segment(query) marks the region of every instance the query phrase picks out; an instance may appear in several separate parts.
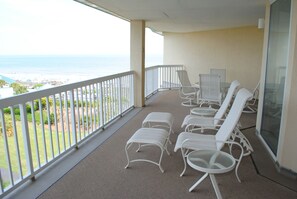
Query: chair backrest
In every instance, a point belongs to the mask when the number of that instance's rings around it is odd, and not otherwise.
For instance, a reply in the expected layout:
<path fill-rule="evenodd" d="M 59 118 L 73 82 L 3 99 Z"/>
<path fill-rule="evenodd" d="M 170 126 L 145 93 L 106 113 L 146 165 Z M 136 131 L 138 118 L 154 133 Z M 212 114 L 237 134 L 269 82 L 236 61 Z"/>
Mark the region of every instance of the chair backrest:
<path fill-rule="evenodd" d="M 216 74 L 220 76 L 221 83 L 222 82 L 226 82 L 226 69 L 221 69 L 211 68 L 210 70 L 210 74 Z"/>
<path fill-rule="evenodd" d="M 253 97 L 254 99 L 258 99 L 259 92 L 260 80 L 254 89 L 253 92 Z"/>
<path fill-rule="evenodd" d="M 189 79 L 188 74 L 186 70 L 177 70 L 178 77 L 182 86 L 191 86 L 191 83 Z"/>
<path fill-rule="evenodd" d="M 208 74 L 199 74 L 199 85 L 200 87 L 199 98 L 203 100 L 215 100 L 213 101 L 219 100 L 221 95 L 220 88 L 220 78 L 218 75 Z"/>
<path fill-rule="evenodd" d="M 192 88 L 192 85 L 189 79 L 188 74 L 186 70 L 179 70 L 175 71 L 177 72 L 179 80 L 182 86 L 183 92 L 187 93 L 194 92 L 195 92 L 195 89 Z"/>
<path fill-rule="evenodd" d="M 246 89 L 245 88 L 241 88 L 237 94 L 230 110 L 227 116 L 222 125 L 215 136 L 215 139 L 219 141 L 227 141 L 230 137 L 237 124 L 239 120 L 244 107 L 247 101 L 248 100 L 252 97 L 252 93 Z M 218 142 L 216 144 L 218 150 L 221 150 L 224 145 L 224 143 Z"/>
<path fill-rule="evenodd" d="M 217 125 L 223 117 L 226 112 L 231 101 L 237 89 L 240 85 L 239 81 L 235 80 L 231 83 L 231 84 L 229 88 L 226 96 L 222 104 L 216 113 L 214 117 L 215 118 L 214 122 L 216 126 Z"/>

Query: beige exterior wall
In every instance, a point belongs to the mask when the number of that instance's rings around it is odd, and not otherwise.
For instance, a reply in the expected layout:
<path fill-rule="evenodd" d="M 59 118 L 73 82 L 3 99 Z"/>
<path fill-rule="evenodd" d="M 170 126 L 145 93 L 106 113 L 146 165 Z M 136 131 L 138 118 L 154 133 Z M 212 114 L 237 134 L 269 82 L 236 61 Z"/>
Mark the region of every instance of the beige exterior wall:
<path fill-rule="evenodd" d="M 189 73 L 189 78 L 193 83 L 198 81 L 198 74 L 203 73 L 209 73 L 209 68 L 224 68 L 227 70 L 226 79 L 229 82 L 236 79 L 240 81 L 241 85 L 249 89 L 253 89 L 257 84 L 259 82 L 261 69 L 263 41 L 264 30 L 253 27 L 246 27 L 230 29 L 206 31 L 190 33 L 164 33 L 164 64 L 180 64 L 184 65 Z"/>

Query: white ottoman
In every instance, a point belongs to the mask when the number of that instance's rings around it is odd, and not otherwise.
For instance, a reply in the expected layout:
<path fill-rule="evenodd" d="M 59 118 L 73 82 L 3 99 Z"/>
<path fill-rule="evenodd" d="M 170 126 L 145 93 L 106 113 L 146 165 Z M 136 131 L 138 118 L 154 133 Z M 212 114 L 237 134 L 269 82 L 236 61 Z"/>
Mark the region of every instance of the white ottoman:
<path fill-rule="evenodd" d="M 142 124 L 142 127 L 155 128 L 159 128 L 159 127 L 167 129 L 169 133 L 174 133 L 172 128 L 174 119 L 172 114 L 167 112 L 152 112 L 147 115 Z"/>
<path fill-rule="evenodd" d="M 125 148 L 127 159 L 128 162 L 125 168 L 128 168 L 130 162 L 134 162 L 141 161 L 152 163 L 158 166 L 163 174 L 164 171 L 161 166 L 161 162 L 164 150 L 166 151 L 169 156 L 170 154 L 167 149 L 168 135 L 169 134 L 165 129 L 153 128 L 139 128 L 127 142 Z M 130 160 L 129 157 L 128 151 L 129 147 L 134 143 L 135 143 L 139 145 L 139 146 L 136 152 L 140 151 L 140 147 L 150 145 L 154 145 L 160 148 L 161 152 L 159 162 L 146 159 L 138 159 Z"/>

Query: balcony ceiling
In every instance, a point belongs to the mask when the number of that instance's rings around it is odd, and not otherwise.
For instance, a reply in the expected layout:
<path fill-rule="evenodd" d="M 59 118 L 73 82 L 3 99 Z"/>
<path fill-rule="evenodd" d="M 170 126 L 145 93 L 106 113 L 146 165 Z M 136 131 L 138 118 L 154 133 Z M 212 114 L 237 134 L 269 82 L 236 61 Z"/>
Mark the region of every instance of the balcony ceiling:
<path fill-rule="evenodd" d="M 157 32 L 189 32 L 209 30 L 246 26 L 256 26 L 259 18 L 264 18 L 265 10 L 265 4 L 266 0 L 76 0 L 80 2 L 88 5 L 105 11 L 129 20 L 146 20 L 146 26 Z"/>

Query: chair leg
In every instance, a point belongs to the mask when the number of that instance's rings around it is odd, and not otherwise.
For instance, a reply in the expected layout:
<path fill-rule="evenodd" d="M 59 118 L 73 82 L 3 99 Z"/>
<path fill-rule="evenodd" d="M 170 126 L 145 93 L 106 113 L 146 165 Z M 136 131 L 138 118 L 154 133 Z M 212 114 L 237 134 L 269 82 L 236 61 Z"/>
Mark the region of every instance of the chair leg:
<path fill-rule="evenodd" d="M 198 185 L 210 174 L 206 173 L 193 185 L 192 186 L 189 190 L 189 192 L 192 192 L 194 188 L 198 186 Z"/>
<path fill-rule="evenodd" d="M 186 151 L 185 153 L 184 149 L 181 150 L 183 160 L 184 162 L 184 168 L 180 175 L 181 178 L 183 176 L 185 172 L 187 167 L 186 156 Z"/>
<path fill-rule="evenodd" d="M 127 166 L 126 164 L 125 169 L 127 169 L 129 167 L 130 161 L 128 153 L 128 149 L 131 145 L 132 144 L 127 144 L 125 147 L 125 151 L 127 159 Z"/>

